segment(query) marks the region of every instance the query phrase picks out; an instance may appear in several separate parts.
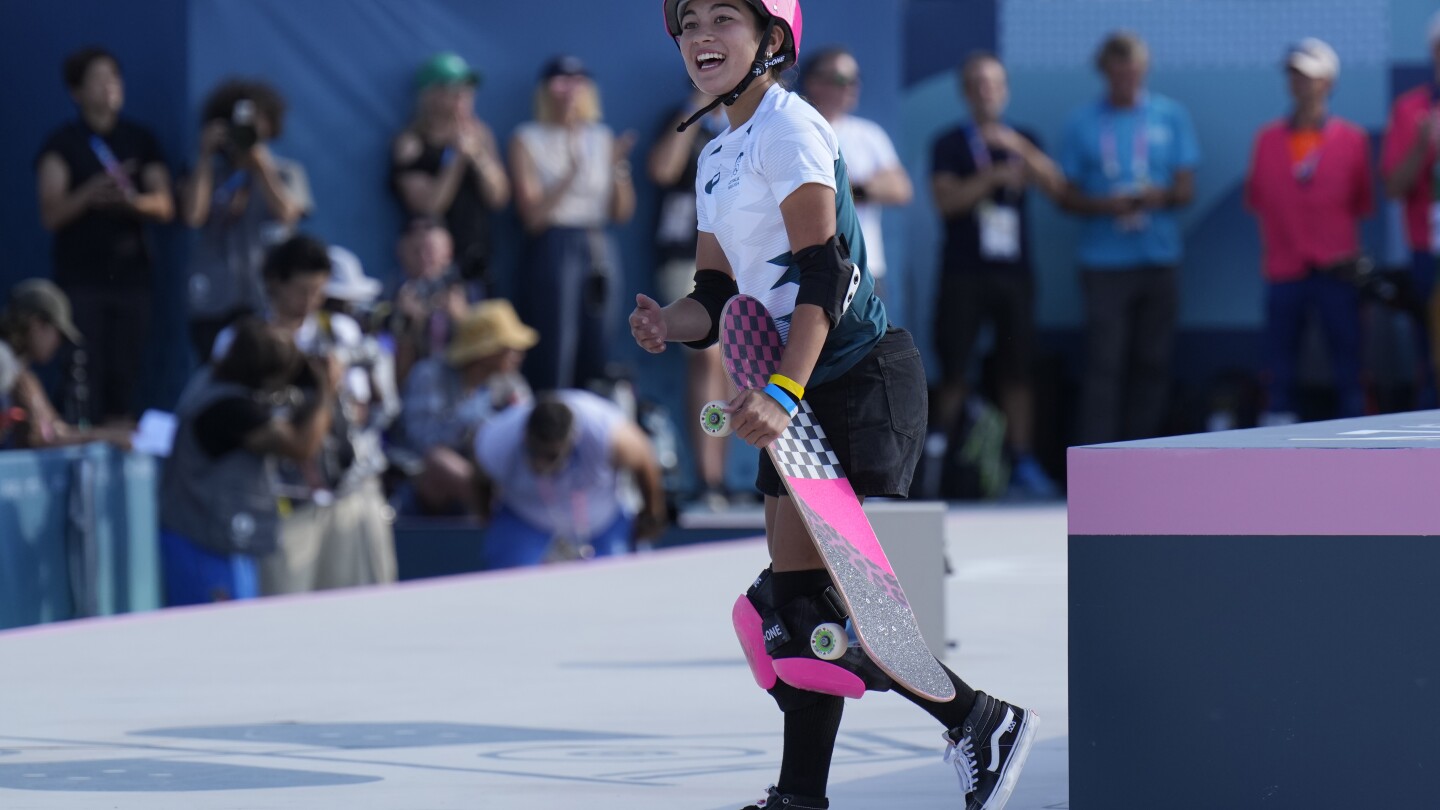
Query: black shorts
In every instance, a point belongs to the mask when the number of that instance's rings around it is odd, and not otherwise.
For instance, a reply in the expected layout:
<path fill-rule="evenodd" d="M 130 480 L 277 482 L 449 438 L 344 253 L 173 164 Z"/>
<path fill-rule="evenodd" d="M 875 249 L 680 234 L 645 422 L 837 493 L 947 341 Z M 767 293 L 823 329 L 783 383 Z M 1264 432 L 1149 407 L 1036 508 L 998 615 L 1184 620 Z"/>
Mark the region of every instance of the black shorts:
<path fill-rule="evenodd" d="M 934 317 L 934 337 L 942 365 L 943 379 L 947 382 L 966 379 L 980 328 L 987 322 L 994 322 L 995 349 L 1000 379 L 1005 382 L 1023 382 L 1029 379 L 1035 338 L 1034 313 L 1034 284 L 1031 274 L 1004 272 L 945 273 L 942 277 Z"/>
<path fill-rule="evenodd" d="M 925 437 L 928 412 L 928 387 L 920 353 L 908 331 L 892 327 L 866 356 L 839 378 L 806 390 L 805 396 L 858 496 L 907 497 Z M 785 493 L 784 485 L 765 450 L 761 451 L 756 487 L 767 496 L 779 496 Z"/>

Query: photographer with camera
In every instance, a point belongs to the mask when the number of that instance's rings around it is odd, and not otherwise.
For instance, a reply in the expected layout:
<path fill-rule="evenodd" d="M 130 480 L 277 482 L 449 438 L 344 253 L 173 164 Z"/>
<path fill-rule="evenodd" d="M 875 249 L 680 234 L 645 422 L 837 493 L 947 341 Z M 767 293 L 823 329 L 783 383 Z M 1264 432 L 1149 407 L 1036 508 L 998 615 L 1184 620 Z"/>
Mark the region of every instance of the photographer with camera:
<path fill-rule="evenodd" d="M 332 265 L 329 279 L 323 290 L 324 302 L 314 317 L 314 337 L 303 338 L 311 354 L 334 355 L 345 370 L 345 379 L 339 390 L 338 404 L 347 430 L 345 440 L 353 450 L 353 460 L 338 476 L 334 488 L 338 494 L 365 492 L 365 516 L 384 515 L 381 477 L 389 466 L 383 445 L 383 434 L 401 413 L 401 402 L 396 381 L 393 355 L 366 326 L 374 323 L 373 310 L 383 284 L 367 275 L 357 255 L 345 248 L 331 244 L 327 251 Z"/>
<path fill-rule="evenodd" d="M 311 463 L 282 465 L 281 474 L 284 494 L 278 551 L 261 562 L 261 590 L 268 595 L 391 582 L 397 578 L 393 532 L 373 456 L 365 452 L 366 442 L 356 440 L 368 430 L 371 410 L 379 417 L 388 411 L 383 405 L 372 409 L 368 370 L 364 366 L 364 336 L 358 323 L 346 315 L 323 310 L 334 262 L 326 243 L 301 233 L 276 246 L 266 256 L 263 268 L 269 325 L 292 339 L 299 351 L 322 365 L 334 393 L 330 428 L 315 459 Z M 233 329 L 225 329 L 215 340 L 215 358 L 224 358 L 231 349 Z"/>
<path fill-rule="evenodd" d="M 292 234 L 299 220 L 308 214 L 313 206 L 306 174 L 299 163 L 274 155 L 268 144 L 282 133 L 286 108 L 284 100 L 274 88 L 260 81 L 229 80 L 214 89 L 203 105 L 198 155 L 192 172 L 181 184 L 181 212 L 186 225 L 201 231 L 191 257 L 189 292 L 190 337 L 197 358 L 210 357 L 217 333 L 241 316 L 262 311 L 265 300 L 259 272 L 267 250 Z"/>
<path fill-rule="evenodd" d="M 259 561 L 277 550 L 281 521 L 276 463 L 281 457 L 305 463 L 317 455 L 331 422 L 330 368 L 317 360 L 304 358 L 289 338 L 255 317 L 237 321 L 231 332 L 231 350 L 212 367 L 203 368 L 188 387 L 176 409 L 179 422 L 172 451 L 163 467 L 160 496 L 162 569 L 167 607 L 259 597 Z"/>

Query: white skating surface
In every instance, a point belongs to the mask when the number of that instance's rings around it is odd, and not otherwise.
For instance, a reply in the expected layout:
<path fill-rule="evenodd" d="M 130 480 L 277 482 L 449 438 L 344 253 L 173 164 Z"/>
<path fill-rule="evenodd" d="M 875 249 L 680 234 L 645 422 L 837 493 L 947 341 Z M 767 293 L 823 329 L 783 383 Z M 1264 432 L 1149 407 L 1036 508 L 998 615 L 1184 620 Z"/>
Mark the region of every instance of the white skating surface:
<path fill-rule="evenodd" d="M 618 561 L 438 580 L 388 588 L 155 613 L 0 633 L 0 809 L 128 810 L 500 809 L 735 810 L 759 797 L 778 772 L 780 713 L 750 677 L 730 627 L 730 605 L 764 563 L 763 543 L 749 540 L 655 553 Z M 1068 807 L 1065 511 L 1058 507 L 952 511 L 947 624 L 955 646 L 945 661 L 972 685 L 1040 712 L 1040 736 L 1008 810 L 1062 810 Z M 835 810 L 963 807 L 954 772 L 941 761 L 940 725 L 894 694 L 870 694 L 847 705 L 829 791 Z"/>

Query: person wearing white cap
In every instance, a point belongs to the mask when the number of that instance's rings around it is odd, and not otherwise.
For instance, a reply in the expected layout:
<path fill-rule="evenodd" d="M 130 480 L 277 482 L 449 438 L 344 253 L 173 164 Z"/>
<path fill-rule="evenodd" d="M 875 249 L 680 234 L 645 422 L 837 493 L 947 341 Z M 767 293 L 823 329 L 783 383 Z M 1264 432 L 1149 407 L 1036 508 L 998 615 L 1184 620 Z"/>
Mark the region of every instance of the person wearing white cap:
<path fill-rule="evenodd" d="M 1257 136 L 1245 189 L 1246 205 L 1259 219 L 1263 251 L 1262 271 L 1266 281 L 1266 365 L 1268 372 L 1268 397 L 1262 421 L 1269 425 L 1297 421 L 1292 398 L 1304 321 L 1313 312 L 1323 327 L 1338 395 L 1338 417 L 1362 416 L 1364 399 L 1361 377 L 1361 332 L 1359 292 L 1353 280 L 1360 253 L 1359 222 L 1374 210 L 1368 136 L 1361 127 L 1329 114 L 1328 101 L 1341 68 L 1337 54 L 1327 43 L 1310 37 L 1290 46 L 1283 62 L 1294 107 L 1288 117 L 1266 125 Z"/>
<path fill-rule="evenodd" d="M 381 282 L 365 274 L 359 258 L 346 248 L 332 245 L 326 250 L 331 260 L 331 274 L 324 288 L 325 302 L 314 318 L 316 337 L 338 355 L 346 370 L 339 398 L 350 426 L 350 439 L 357 456 L 346 472 L 339 490 L 359 488 L 374 477 L 373 490 L 378 497 L 379 486 L 378 477 L 387 467 L 381 434 L 398 418 L 401 408 L 393 355 L 361 325 L 378 298 L 383 286 Z"/>
<path fill-rule="evenodd" d="M 1440 98 L 1440 12 L 1436 12 L 1428 25 L 1427 39 L 1435 70 L 1431 80 L 1400 95 L 1393 103 L 1382 143 L 1380 169 L 1388 196 L 1403 203 L 1405 237 L 1411 253 L 1414 288 L 1422 302 L 1430 302 L 1435 289 L 1436 269 L 1434 218 L 1435 171 L 1440 147 L 1440 110 L 1436 103 Z M 1433 408 L 1438 404 L 1430 336 L 1435 332 L 1436 320 L 1433 315 L 1421 322 L 1417 334 L 1417 347 L 1421 361 L 1416 408 Z"/>

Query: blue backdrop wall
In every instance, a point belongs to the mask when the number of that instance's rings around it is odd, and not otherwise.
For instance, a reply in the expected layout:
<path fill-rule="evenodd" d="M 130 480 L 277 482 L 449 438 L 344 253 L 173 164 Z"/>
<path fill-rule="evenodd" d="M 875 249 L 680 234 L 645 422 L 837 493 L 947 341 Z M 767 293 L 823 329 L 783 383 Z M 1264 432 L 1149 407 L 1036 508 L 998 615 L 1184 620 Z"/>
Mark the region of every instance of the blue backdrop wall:
<path fill-rule="evenodd" d="M 317 205 L 305 228 L 356 251 L 372 276 L 391 277 L 399 214 L 386 185 L 388 144 L 410 115 L 412 72 L 426 57 L 440 50 L 457 50 L 485 75 L 476 106 L 503 142 L 528 117 L 539 66 L 556 53 L 575 53 L 589 64 L 601 89 L 607 123 L 618 130 L 634 129 L 641 137 L 634 156 L 641 162 L 665 116 L 687 96 L 688 83 L 655 3 L 551 2 L 540 17 L 532 5 L 464 0 L 245 0 L 141 0 L 120 4 L 103 0 L 62 0 L 52 3 L 0 0 L 6 24 L 0 27 L 0 66 L 8 78 L 0 92 L 0 235 L 10 248 L 0 263 L 0 290 L 21 278 L 49 273 L 49 239 L 37 221 L 32 163 L 45 132 L 73 114 L 58 72 L 63 55 L 93 42 L 114 50 L 123 63 L 127 82 L 127 115 L 155 127 L 177 175 L 194 159 L 199 104 L 218 81 L 236 75 L 264 78 L 282 90 L 290 105 L 287 130 L 274 149 L 305 164 Z M 805 32 L 805 49 L 841 41 L 853 47 L 864 65 L 868 91 L 862 113 L 894 129 L 900 121 L 902 6 L 901 0 L 827 0 L 823 12 L 812 11 Z M 631 289 L 648 289 L 654 198 L 642 181 L 638 215 L 620 234 Z M 163 405 L 176 394 L 190 363 L 177 327 L 159 334 L 153 348 L 154 400 Z M 158 312 L 178 324 L 186 234 L 178 227 L 155 229 L 165 271 Z M 503 283 L 513 283 L 518 241 L 500 238 L 497 258 Z M 501 233 L 518 233 L 513 217 L 506 216 Z"/>
<path fill-rule="evenodd" d="M 412 71 L 435 50 L 456 49 L 486 74 L 477 107 L 503 140 L 528 116 L 536 71 L 558 52 L 573 52 L 589 62 L 600 84 L 610 125 L 639 132 L 638 159 L 666 114 L 688 88 L 653 1 L 603 3 L 553 0 L 539 19 L 530 5 L 468 0 L 133 0 L 122 4 L 107 0 L 0 0 L 0 70 L 0 236 L 7 248 L 0 262 L 0 290 L 21 277 L 48 273 L 48 241 L 35 212 L 32 161 L 45 132 L 72 114 L 57 67 L 66 53 L 91 42 L 112 48 L 125 64 L 129 114 L 156 129 L 177 174 L 193 159 L 198 104 L 219 79 L 233 75 L 260 76 L 278 85 L 292 102 L 288 130 L 276 149 L 308 166 L 318 206 L 307 228 L 357 252 L 373 275 L 390 277 L 398 213 L 385 185 L 388 142 L 410 114 Z M 808 6 L 806 50 L 841 42 L 856 50 L 866 76 L 860 111 L 889 128 L 917 184 L 916 204 L 888 215 L 895 312 L 929 354 L 929 291 L 933 289 L 939 227 L 928 198 L 929 143 L 965 116 L 952 69 L 972 49 L 993 49 L 1010 65 L 1014 119 L 1031 126 L 1053 147 L 1070 112 L 1101 90 L 1088 58 L 1108 30 L 1126 26 L 1141 33 L 1153 47 L 1152 88 L 1187 104 L 1199 128 L 1203 152 L 1198 201 L 1184 215 L 1189 252 L 1183 270 L 1183 334 L 1210 360 L 1253 367 L 1262 296 L 1255 225 L 1236 202 L 1254 132 L 1262 122 L 1283 114 L 1287 103 L 1278 62 L 1284 45 L 1303 36 L 1321 36 L 1335 45 L 1344 63 L 1334 102 L 1335 111 L 1379 133 L 1390 98 L 1426 75 L 1425 26 L 1436 5 L 1430 0 L 1216 0 L 1158 3 L 1142 0 L 828 0 Z M 151 403 L 165 405 L 177 394 L 191 363 L 179 325 L 187 235 L 177 226 L 155 232 L 162 268 L 157 327 L 147 371 Z M 1082 318 L 1072 262 L 1075 225 L 1046 202 L 1036 202 L 1040 325 L 1054 335 L 1070 334 Z M 642 184 L 639 213 L 620 233 L 631 289 L 648 289 L 654 198 Z M 666 353 L 640 381 L 653 394 L 676 388 L 679 353 Z M 1380 257 L 1389 254 L 1391 235 L 1383 215 L 1367 225 L 1366 244 Z M 513 281 L 518 241 L 501 239 L 497 260 L 502 277 Z M 1193 364 L 1181 363 L 1183 375 L 1201 374 Z M 518 233 L 508 215 L 500 232 Z"/>

